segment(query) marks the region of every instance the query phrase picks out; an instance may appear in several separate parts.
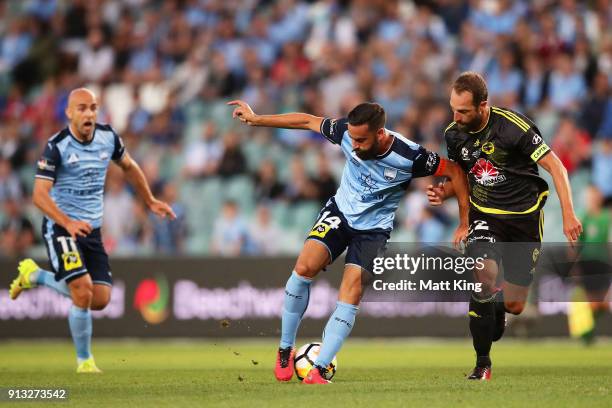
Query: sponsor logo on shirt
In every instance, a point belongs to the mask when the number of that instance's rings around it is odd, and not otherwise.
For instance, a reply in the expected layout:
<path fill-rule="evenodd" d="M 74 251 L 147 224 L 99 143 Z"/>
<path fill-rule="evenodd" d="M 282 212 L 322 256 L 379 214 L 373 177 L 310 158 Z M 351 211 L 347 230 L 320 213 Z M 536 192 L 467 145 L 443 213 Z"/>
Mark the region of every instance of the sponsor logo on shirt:
<path fill-rule="evenodd" d="M 55 171 L 55 166 L 48 163 L 47 159 L 45 158 L 43 158 L 38 161 L 37 165 L 40 170 L 47 171 Z"/>
<path fill-rule="evenodd" d="M 473 174 L 477 183 L 485 186 L 489 186 L 497 184 L 502 182 L 506 180 L 506 176 L 500 173 L 498 169 L 488 160 L 481 158 L 477 160 L 477 161 L 470 171 L 470 174 Z"/>

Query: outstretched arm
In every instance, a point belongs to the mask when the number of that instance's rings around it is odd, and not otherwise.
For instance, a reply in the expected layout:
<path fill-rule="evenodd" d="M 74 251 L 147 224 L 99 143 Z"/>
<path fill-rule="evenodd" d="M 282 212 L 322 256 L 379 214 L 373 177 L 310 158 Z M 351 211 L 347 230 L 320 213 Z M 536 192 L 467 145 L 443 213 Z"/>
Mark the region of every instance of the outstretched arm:
<path fill-rule="evenodd" d="M 582 231 L 582 225 L 575 214 L 571 194 L 571 189 L 568 177 L 567 171 L 562 163 L 555 153 L 551 151 L 536 162 L 542 167 L 551 174 L 559 199 L 562 211 L 563 227 L 563 231 L 569 242 L 572 244 L 577 241 Z"/>
<path fill-rule="evenodd" d="M 293 113 L 270 115 L 257 115 L 246 102 L 239 100 L 234 100 L 227 103 L 229 105 L 236 106 L 232 114 L 232 118 L 237 118 L 241 121 L 251 126 L 256 126 L 282 128 L 311 130 L 319 133 L 323 118 L 304 113 Z"/>
<path fill-rule="evenodd" d="M 123 171 L 128 181 L 136 190 L 138 194 L 144 201 L 148 208 L 154 213 L 160 217 L 164 218 L 168 216 L 172 219 L 176 219 L 176 215 L 168 204 L 155 198 L 152 193 L 141 169 L 137 163 L 132 158 L 127 152 L 116 162 Z"/>

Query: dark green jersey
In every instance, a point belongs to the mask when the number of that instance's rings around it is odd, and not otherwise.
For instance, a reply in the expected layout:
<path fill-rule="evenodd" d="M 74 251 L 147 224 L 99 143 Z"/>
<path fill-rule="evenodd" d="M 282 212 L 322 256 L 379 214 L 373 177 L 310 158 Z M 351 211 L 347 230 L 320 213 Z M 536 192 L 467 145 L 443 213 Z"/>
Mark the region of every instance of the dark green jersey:
<path fill-rule="evenodd" d="M 506 215 L 529 214 L 542 208 L 548 194 L 548 185 L 539 175 L 537 161 L 551 150 L 543 139 L 538 129 L 532 121 L 517 112 L 497 107 L 491 107 L 488 121 L 485 127 L 477 132 L 461 132 L 456 123 L 451 123 L 445 131 L 445 136 L 449 158 L 459 164 L 467 174 L 470 188 L 470 203 L 479 211 L 491 214 Z"/>
<path fill-rule="evenodd" d="M 600 213 L 596 215 L 586 213 L 581 219 L 583 231 L 579 239 L 584 244 L 582 252 L 582 259 L 608 261 L 609 258 L 607 244 L 609 241 L 609 234 L 611 223 L 610 213 L 605 209 L 602 209 Z"/>

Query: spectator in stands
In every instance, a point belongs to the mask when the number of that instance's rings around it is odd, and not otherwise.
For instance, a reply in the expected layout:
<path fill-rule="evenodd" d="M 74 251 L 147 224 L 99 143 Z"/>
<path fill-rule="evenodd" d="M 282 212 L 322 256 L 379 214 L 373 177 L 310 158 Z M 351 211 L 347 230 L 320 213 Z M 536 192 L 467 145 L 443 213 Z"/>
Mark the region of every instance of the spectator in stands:
<path fill-rule="evenodd" d="M 282 198 L 286 188 L 285 185 L 278 180 L 276 168 L 273 161 L 269 160 L 264 160 L 261 164 L 254 178 L 255 190 L 255 201 L 259 202 L 278 199 Z"/>
<path fill-rule="evenodd" d="M 213 229 L 211 252 L 216 255 L 227 256 L 237 256 L 242 254 L 246 251 L 248 242 L 248 230 L 247 226 L 239 212 L 238 205 L 233 201 L 226 201 L 222 207 L 220 217 L 216 219 Z"/>
<path fill-rule="evenodd" d="M 590 156 L 591 142 L 588 134 L 577 126 L 573 118 L 566 116 L 560 120 L 558 128 L 552 143 L 552 148 L 564 165 L 570 175 L 585 162 Z"/>
<path fill-rule="evenodd" d="M 217 174 L 222 177 L 230 177 L 245 174 L 247 166 L 246 159 L 241 149 L 240 142 L 241 144 L 240 137 L 235 131 L 228 131 L 223 137 L 223 149 L 217 170 Z"/>
<path fill-rule="evenodd" d="M 291 159 L 290 166 L 290 177 L 286 185 L 285 196 L 291 203 L 298 203 L 311 200 L 315 200 L 319 199 L 317 186 L 313 178 L 309 176 L 304 165 L 303 159 L 299 156 L 295 156 Z"/>
<path fill-rule="evenodd" d="M 317 200 L 324 206 L 327 201 L 336 194 L 338 188 L 338 184 L 331 172 L 331 168 L 329 163 L 329 159 L 321 152 L 317 157 L 317 164 L 316 168 L 317 174 L 314 181 L 317 191 Z"/>
<path fill-rule="evenodd" d="M 555 61 L 555 68 L 550 75 L 549 101 L 553 109 L 572 112 L 577 111 L 580 101 L 586 96 L 586 86 L 584 78 L 581 73 L 576 70 L 573 64 L 572 55 L 566 51 L 558 54 Z"/>
<path fill-rule="evenodd" d="M 158 217 L 150 215 L 149 219 L 152 226 L 154 250 L 158 254 L 163 254 L 167 255 L 171 254 L 176 255 L 184 253 L 185 247 L 185 239 L 187 235 L 186 211 L 184 206 L 178 201 L 177 185 L 173 182 L 161 182 L 154 188 L 158 193 L 154 192 L 160 199 L 169 204 L 176 215 L 176 219 L 172 222 L 166 222 L 160 221 Z"/>
<path fill-rule="evenodd" d="M 2 221 L 0 247 L 1 245 L 1 254 L 6 257 L 19 258 L 23 257 L 32 246 L 35 240 L 35 235 L 32 223 L 24 213 L 22 203 L 13 198 L 9 198 L 3 201 L 3 208 L 4 216 Z"/>
<path fill-rule="evenodd" d="M 184 160 L 183 175 L 188 178 L 202 178 L 211 176 L 217 173 L 218 168 L 223 151 L 223 147 L 218 139 L 217 127 L 212 120 L 204 124 L 202 133 L 200 138 L 186 145 L 184 155 Z"/>
<path fill-rule="evenodd" d="M 612 206 L 612 133 L 603 134 L 593 151 L 592 170 L 593 183 L 599 190 L 601 192 L 604 199 L 604 205 L 608 207 Z"/>
<path fill-rule="evenodd" d="M 282 251 L 282 246 L 279 242 L 279 237 L 283 237 L 283 232 L 279 226 L 274 221 L 268 207 L 264 205 L 261 205 L 256 208 L 255 218 L 249 226 L 249 236 L 248 240 L 249 248 L 249 253 L 259 255 L 266 255 L 268 256 L 277 255 Z"/>

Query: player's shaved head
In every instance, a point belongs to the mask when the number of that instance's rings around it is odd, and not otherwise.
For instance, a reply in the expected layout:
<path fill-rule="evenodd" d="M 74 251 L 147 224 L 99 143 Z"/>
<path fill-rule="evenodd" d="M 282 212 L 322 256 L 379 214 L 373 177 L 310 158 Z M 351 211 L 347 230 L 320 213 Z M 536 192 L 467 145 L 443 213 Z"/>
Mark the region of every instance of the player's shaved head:
<path fill-rule="evenodd" d="M 71 91 L 69 95 L 68 102 L 69 107 L 80 102 L 92 102 L 90 101 L 96 102 L 96 97 L 93 91 L 87 88 L 81 87 L 82 88 L 77 88 Z"/>
<path fill-rule="evenodd" d="M 70 129 L 74 136 L 84 141 L 90 140 L 93 135 L 95 128 L 98 107 L 96 95 L 90 89 L 84 88 L 77 88 L 70 92 L 68 100 L 68 105 L 65 112 L 70 122 Z"/>

